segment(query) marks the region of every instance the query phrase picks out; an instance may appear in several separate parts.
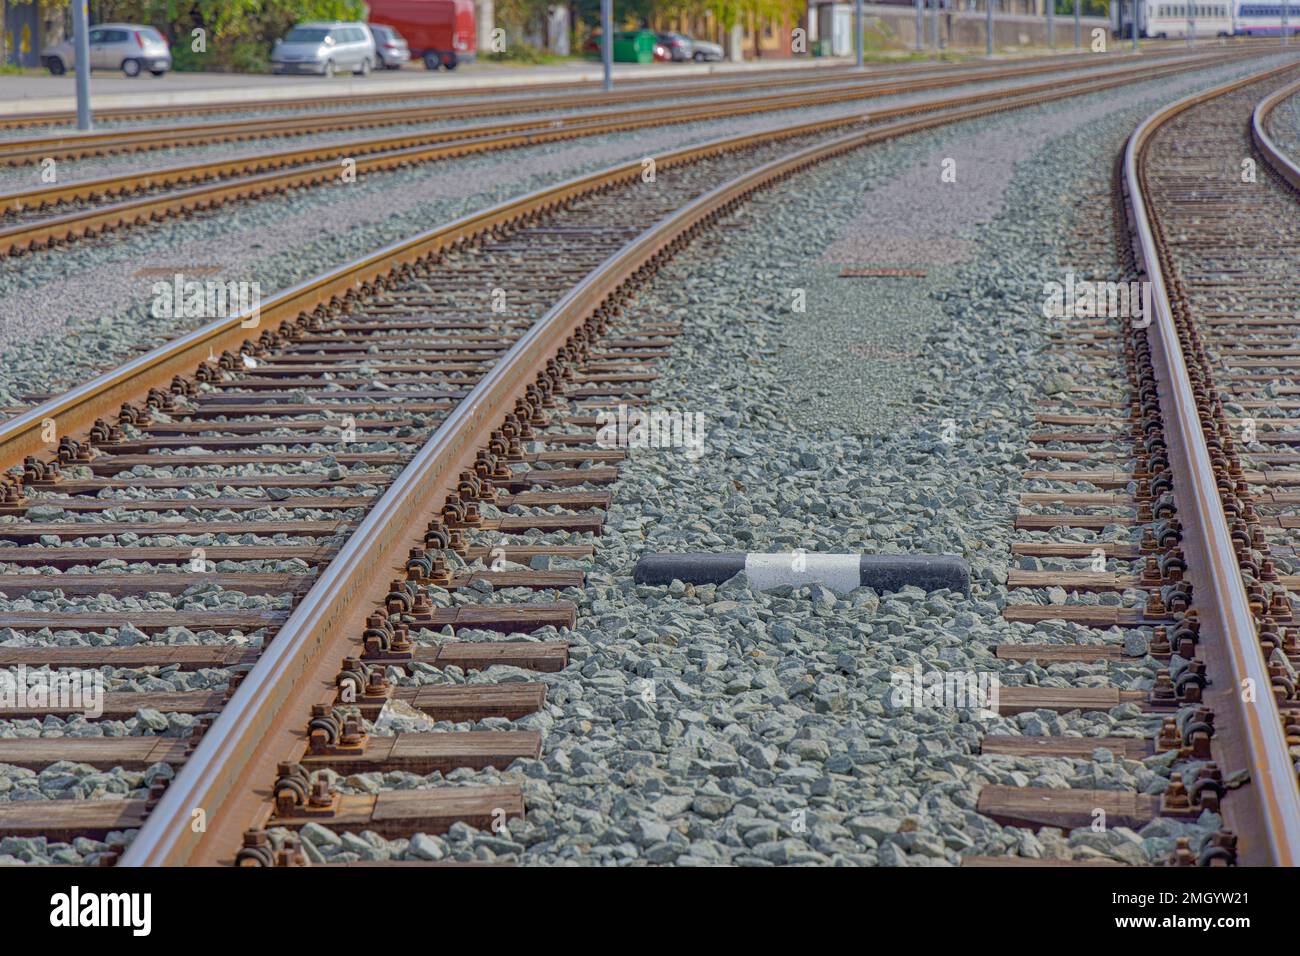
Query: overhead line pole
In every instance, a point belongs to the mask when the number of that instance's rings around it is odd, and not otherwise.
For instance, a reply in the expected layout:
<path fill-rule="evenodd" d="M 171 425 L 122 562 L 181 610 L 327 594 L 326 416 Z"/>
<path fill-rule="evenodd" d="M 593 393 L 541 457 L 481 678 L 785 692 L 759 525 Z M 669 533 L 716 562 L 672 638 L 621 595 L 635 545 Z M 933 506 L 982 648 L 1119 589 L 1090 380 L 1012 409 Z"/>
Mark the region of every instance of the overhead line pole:
<path fill-rule="evenodd" d="M 73 0 L 72 4 L 74 37 L 77 126 L 79 130 L 91 130 L 92 122 L 89 87 L 90 60 L 88 34 L 88 0 Z"/>
<path fill-rule="evenodd" d="M 857 69 L 863 69 L 864 63 L 862 8 L 863 0 L 855 0 L 854 11 L 854 28 L 856 63 Z"/>
<path fill-rule="evenodd" d="M 612 69 L 612 0 L 601 0 L 600 9 L 602 36 L 603 87 L 605 91 L 611 91 L 613 86 Z"/>

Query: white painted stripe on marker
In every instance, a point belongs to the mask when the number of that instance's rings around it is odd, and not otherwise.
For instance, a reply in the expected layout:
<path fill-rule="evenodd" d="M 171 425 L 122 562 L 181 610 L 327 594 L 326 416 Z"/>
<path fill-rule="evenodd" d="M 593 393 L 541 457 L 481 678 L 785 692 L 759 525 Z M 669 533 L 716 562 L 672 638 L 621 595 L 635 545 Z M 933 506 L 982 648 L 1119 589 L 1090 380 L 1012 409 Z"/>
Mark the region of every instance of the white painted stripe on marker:
<path fill-rule="evenodd" d="M 839 595 L 843 595 L 860 586 L 860 556 L 856 554 L 807 554 L 800 556 L 793 552 L 779 553 L 751 553 L 746 556 L 745 571 L 754 590 L 762 590 L 782 585 L 803 586 L 815 583 L 822 584 Z M 803 570 L 796 570 L 796 561 Z"/>

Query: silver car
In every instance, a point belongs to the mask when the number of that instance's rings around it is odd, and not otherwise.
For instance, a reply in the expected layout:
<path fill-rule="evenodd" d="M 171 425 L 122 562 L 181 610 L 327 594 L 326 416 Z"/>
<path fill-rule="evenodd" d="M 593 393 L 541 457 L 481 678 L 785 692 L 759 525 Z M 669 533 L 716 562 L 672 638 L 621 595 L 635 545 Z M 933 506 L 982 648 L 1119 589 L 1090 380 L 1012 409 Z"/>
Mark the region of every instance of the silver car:
<path fill-rule="evenodd" d="M 410 52 L 407 42 L 402 35 L 390 26 L 375 24 L 366 24 L 375 41 L 377 56 L 376 65 L 391 70 L 399 69 L 410 60 Z"/>
<path fill-rule="evenodd" d="M 364 23 L 324 22 L 310 22 L 297 25 L 281 40 L 276 41 L 270 59 L 274 73 L 307 73 L 331 77 L 338 71 L 349 71 L 362 76 L 369 74 L 377 62 L 377 54 L 373 37 Z"/>
<path fill-rule="evenodd" d="M 172 67 L 172 59 L 169 46 L 165 38 L 154 27 L 130 24 L 111 23 L 98 25 L 90 29 L 88 36 L 90 69 L 120 69 L 127 77 L 136 77 L 145 69 L 156 76 L 162 76 Z M 75 45 L 70 39 L 43 49 L 41 56 L 42 62 L 52 75 L 61 75 L 75 67 Z"/>
<path fill-rule="evenodd" d="M 706 41 L 691 39 L 692 53 L 693 59 L 698 62 L 709 61 L 719 61 L 723 59 L 724 53 L 723 49 L 720 45 Z"/>

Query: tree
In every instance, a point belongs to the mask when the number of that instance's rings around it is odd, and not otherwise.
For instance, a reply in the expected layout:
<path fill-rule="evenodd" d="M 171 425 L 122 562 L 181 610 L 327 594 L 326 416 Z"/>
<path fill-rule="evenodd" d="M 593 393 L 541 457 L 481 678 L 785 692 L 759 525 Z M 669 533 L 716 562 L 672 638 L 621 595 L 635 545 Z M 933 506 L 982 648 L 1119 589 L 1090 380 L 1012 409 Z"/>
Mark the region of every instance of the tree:
<path fill-rule="evenodd" d="M 199 27 L 207 31 L 207 52 L 201 66 L 248 70 L 264 69 L 271 44 L 297 22 L 305 20 L 364 20 L 369 12 L 364 0 L 100 0 L 96 4 L 98 21 L 119 20 L 153 25 L 165 33 L 175 49 L 173 53 L 179 65 L 189 53 L 191 31 Z"/>
<path fill-rule="evenodd" d="M 651 17 L 659 11 L 655 0 L 614 0 L 612 22 L 615 30 L 621 29 L 626 25 L 643 26 L 649 23 Z M 598 28 L 600 23 L 600 0 L 577 0 L 573 5 L 575 24 L 580 21 L 593 29 Z"/>
<path fill-rule="evenodd" d="M 711 13 L 724 34 L 728 34 L 736 26 L 752 23 L 754 31 L 754 54 L 756 58 L 760 55 L 761 30 L 764 23 L 779 25 L 793 22 L 798 23 L 806 10 L 805 0 L 698 0 L 698 10 Z"/>
<path fill-rule="evenodd" d="M 545 25 L 548 9 L 552 4 L 545 0 L 494 0 L 494 15 L 498 26 L 505 28 L 508 42 L 520 42 L 525 34 L 538 29 L 545 38 Z"/>
<path fill-rule="evenodd" d="M 741 15 L 752 20 L 754 32 L 754 54 L 756 59 L 761 56 L 760 37 L 763 23 L 769 22 L 775 25 L 783 25 L 793 20 L 797 21 L 805 9 L 805 4 L 797 0 L 738 0 Z"/>

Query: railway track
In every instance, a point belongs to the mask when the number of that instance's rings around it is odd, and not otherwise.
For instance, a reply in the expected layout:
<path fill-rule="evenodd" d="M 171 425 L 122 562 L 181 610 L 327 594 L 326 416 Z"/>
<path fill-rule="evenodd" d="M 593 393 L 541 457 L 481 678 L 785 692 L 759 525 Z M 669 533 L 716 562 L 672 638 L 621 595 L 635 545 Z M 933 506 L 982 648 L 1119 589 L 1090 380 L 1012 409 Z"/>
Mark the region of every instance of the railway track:
<path fill-rule="evenodd" d="M 524 811 L 518 787 L 476 784 L 366 793 L 309 773 L 327 767 L 351 772 L 489 770 L 538 751 L 536 733 L 511 729 L 456 729 L 385 736 L 368 724 L 392 701 L 460 726 L 491 717 L 521 717 L 544 705 L 540 684 L 455 679 L 496 664 L 543 672 L 565 667 L 574 609 L 562 592 L 582 575 L 530 567 L 537 556 L 581 557 L 589 547 L 550 544 L 547 532 L 597 532 L 621 450 L 596 445 L 592 415 L 604 405 L 644 401 L 654 362 L 678 330 L 669 322 L 623 327 L 619 304 L 674 251 L 754 191 L 826 158 L 910 132 L 1045 100 L 1035 95 L 908 119 L 827 139 L 822 129 L 798 128 L 719 141 L 661 156 L 653 187 L 636 162 L 553 187 L 389 247 L 274 297 L 261 308 L 261 333 L 241 327 L 242 315 L 214 323 L 0 426 L 0 462 L 22 469 L 4 489 L 1 624 L 28 638 L 0 649 L 5 667 L 113 669 L 104 716 L 190 734 L 0 740 L 0 761 L 36 768 L 68 759 L 103 767 L 176 766 L 176 776 L 154 773 L 150 798 L 0 804 L 0 834 L 103 839 L 139 827 L 122 864 L 301 863 L 302 848 L 267 836 L 315 823 L 392 835 L 442 831 L 456 822 L 495 827 Z M 418 686 L 389 675 L 440 672 L 453 682 Z"/>
<path fill-rule="evenodd" d="M 386 104 L 439 103 L 500 96 L 504 93 L 601 93 L 599 80 L 589 81 L 568 81 L 540 84 L 496 84 L 470 88 L 415 90 L 400 92 L 377 92 L 315 97 L 311 102 L 312 110 L 335 109 L 348 110 Z M 257 112 L 302 112 L 300 103 L 290 99 L 266 98 L 254 100 L 188 104 L 184 106 L 132 106 L 98 109 L 94 113 L 97 122 L 115 122 L 161 120 L 171 118 Z M 761 70 L 746 74 L 758 85 L 769 85 L 787 80 L 795 82 L 816 82 L 849 72 L 847 67 L 828 66 L 793 74 L 788 70 Z M 45 112 L 0 114 L 0 129 L 20 129 L 25 127 L 70 125 L 75 123 L 75 111 L 46 111 Z M 620 83 L 620 88 L 689 90 L 699 87 L 709 87 L 719 81 L 712 78 L 665 77 L 651 80 L 630 80 Z M 934 64 L 914 64 L 884 65 L 868 68 L 869 73 L 890 73 L 935 68 Z"/>
<path fill-rule="evenodd" d="M 1014 64 L 977 64 L 965 67 L 904 72 L 879 78 L 842 70 L 819 72 L 813 76 L 755 78 L 751 81 L 718 80 L 686 86 L 672 83 L 650 85 L 640 84 L 610 91 L 588 90 L 551 95 L 471 97 L 468 101 L 443 102 L 441 96 L 428 108 L 408 104 L 390 108 L 272 117 L 259 117 L 130 129 L 110 129 L 85 132 L 66 131 L 0 142 L 0 165 L 26 165 L 47 158 L 72 159 L 217 143 L 251 141 L 271 137 L 289 137 L 347 130 L 366 130 L 389 126 L 528 113 L 557 112 L 632 104 L 637 104 L 671 95 L 678 104 L 733 93 L 751 93 L 772 88 L 863 87 L 879 96 L 905 89 L 942 88 L 985 76 L 1032 75 L 1057 71 L 1067 65 L 1058 59 Z M 1130 55 L 1116 55 L 1114 62 L 1130 62 L 1138 58 Z"/>
<path fill-rule="evenodd" d="M 812 94 L 778 94 L 690 107 L 648 107 L 644 110 L 499 124 L 308 148 L 65 183 L 0 196 L 0 254 L 15 254 L 111 229 L 210 208 L 232 201 L 339 181 L 341 157 L 353 158 L 357 176 L 446 158 L 627 130 L 842 102 L 883 95 L 869 86 L 851 86 Z M 1235 53 L 1176 58 L 1167 63 L 1112 69 L 1083 68 L 1076 79 L 1080 86 L 1062 89 L 1060 77 L 1008 89 L 950 97 L 930 103 L 887 108 L 862 116 L 839 117 L 819 123 L 824 130 L 875 123 L 957 105 L 1032 95 L 1048 98 L 1113 87 L 1137 77 L 1152 78 L 1209 66 L 1242 55 Z M 1019 76 L 1025 68 L 1037 73 L 1046 67 L 1013 67 L 991 79 Z M 944 85 L 969 81 L 947 77 L 939 81 Z M 891 91 L 917 88 L 896 84 Z"/>
<path fill-rule="evenodd" d="M 1300 855 L 1300 800 L 1295 765 L 1298 752 L 1294 591 L 1300 584 L 1294 546 L 1297 435 L 1288 431 L 1295 332 L 1300 286 L 1293 273 L 1300 247 L 1300 174 L 1266 136 L 1267 113 L 1299 88 L 1292 70 L 1230 82 L 1162 109 L 1135 130 L 1116 176 L 1117 233 L 1129 237 L 1124 262 L 1128 280 L 1150 283 L 1151 310 L 1138 322 L 1088 315 L 1067 319 L 1058 337 L 1063 352 L 1094 372 L 1112 362 L 1119 373 L 1044 402 L 1031 456 L 1040 463 L 1025 477 L 1055 489 L 1024 494 L 1016 527 L 1028 535 L 1013 552 L 1049 562 L 1052 569 L 1012 571 L 1008 588 L 1054 588 L 1071 595 L 1063 604 L 1023 603 L 1007 607 L 1006 618 L 1033 626 L 1064 620 L 1085 629 L 1126 629 L 1159 665 L 1149 692 L 1108 686 L 1012 688 L 1012 707 L 1033 709 L 1101 711 L 1128 704 L 1162 719 L 1156 738 L 986 737 L 984 754 L 1090 759 L 1097 746 L 1127 759 L 1167 758 L 1171 781 L 1164 793 L 1009 786 L 985 787 L 978 809 L 1003 824 L 1087 828 L 1103 810 L 1108 824 L 1139 829 L 1158 817 L 1195 820 L 1206 810 L 1221 815 L 1222 827 L 1195 846 L 1181 838 L 1172 864 L 1295 865 Z M 1015 643 L 997 648 L 998 657 L 1042 666 L 1116 663 L 1135 653 L 1124 642 Z M 1116 596 L 1110 603 L 1084 601 L 1083 594 Z M 976 866 L 1015 861 L 979 859 Z"/>
<path fill-rule="evenodd" d="M 744 79 L 733 81 L 716 77 L 672 77 L 619 81 L 619 90 L 645 93 L 744 90 L 773 86 L 815 85 L 832 79 L 850 77 L 903 76 L 916 73 L 947 72 L 968 69 L 976 65 L 968 62 L 917 62 L 868 65 L 863 70 L 835 65 L 799 71 L 784 69 L 755 70 L 746 73 Z M 333 109 L 355 110 L 385 104 L 415 105 L 423 102 L 432 105 L 475 99 L 500 97 L 506 93 L 533 94 L 575 94 L 588 97 L 602 93 L 598 80 L 523 85 L 499 84 L 480 87 L 397 92 L 382 92 L 314 97 L 311 102 L 312 110 Z M 291 100 L 266 98 L 259 100 L 190 104 L 183 106 L 127 107 L 96 109 L 94 118 L 101 122 L 147 121 L 180 117 L 209 116 L 233 113 L 301 111 L 303 107 Z M 0 114 L 0 129 L 75 124 L 75 111 L 49 111 L 29 114 Z M 1060 54 L 1049 57 L 1026 57 L 1016 61 L 1023 64 L 1065 60 Z"/>

